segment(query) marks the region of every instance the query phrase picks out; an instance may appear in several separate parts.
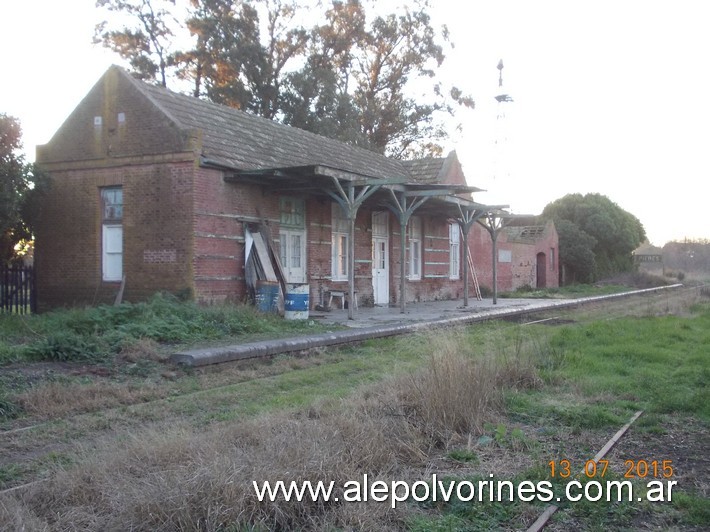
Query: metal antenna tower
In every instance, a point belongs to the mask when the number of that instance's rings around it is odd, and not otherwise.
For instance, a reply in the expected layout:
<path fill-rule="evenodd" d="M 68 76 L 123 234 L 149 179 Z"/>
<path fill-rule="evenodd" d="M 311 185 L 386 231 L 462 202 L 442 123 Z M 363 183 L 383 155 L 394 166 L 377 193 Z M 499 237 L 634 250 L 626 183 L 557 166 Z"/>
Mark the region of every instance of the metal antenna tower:
<path fill-rule="evenodd" d="M 494 181 L 499 175 L 503 178 L 508 177 L 507 164 L 509 162 L 506 153 L 507 147 L 506 112 L 507 104 L 513 102 L 512 97 L 503 90 L 503 76 L 502 74 L 504 66 L 502 58 L 497 65 L 499 72 L 499 78 L 498 83 L 499 93 L 495 98 L 497 102 L 496 130 L 495 147 L 494 173 L 493 177 Z"/>

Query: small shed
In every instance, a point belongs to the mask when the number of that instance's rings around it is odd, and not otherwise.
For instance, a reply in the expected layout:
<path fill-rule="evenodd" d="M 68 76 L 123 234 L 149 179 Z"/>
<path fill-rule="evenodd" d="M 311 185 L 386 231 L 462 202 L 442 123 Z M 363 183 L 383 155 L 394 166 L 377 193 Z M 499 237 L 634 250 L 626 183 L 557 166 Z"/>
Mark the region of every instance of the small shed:
<path fill-rule="evenodd" d="M 658 273 L 663 271 L 663 251 L 660 247 L 654 246 L 647 241 L 632 252 L 634 264 L 639 271 Z"/>

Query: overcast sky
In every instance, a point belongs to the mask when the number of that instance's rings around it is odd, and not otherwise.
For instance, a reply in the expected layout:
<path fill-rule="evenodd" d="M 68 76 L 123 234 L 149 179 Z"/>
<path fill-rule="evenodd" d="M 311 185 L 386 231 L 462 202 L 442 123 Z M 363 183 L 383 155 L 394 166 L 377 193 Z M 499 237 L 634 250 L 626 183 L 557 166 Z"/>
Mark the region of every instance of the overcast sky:
<path fill-rule="evenodd" d="M 591 1 L 553 0 L 434 0 L 431 10 L 435 23 L 448 25 L 455 48 L 449 51 L 441 77 L 475 96 L 477 109 L 458 114 L 463 127 L 447 147 L 456 149 L 470 184 L 489 190 L 476 196 L 477 202 L 509 204 L 513 212 L 538 214 L 547 203 L 569 193 L 601 192 L 642 221 L 653 244 L 661 245 L 672 238 L 710 238 L 710 133 L 710 2 L 703 0 L 597 0 Z M 0 5 L 3 30 L 0 34 L 0 111 L 21 119 L 25 148 L 29 159 L 34 160 L 34 145 L 46 143 L 110 64 L 121 62 L 115 55 L 91 44 L 94 24 L 102 18 L 93 0 L 3 0 Z M 515 100 L 505 106 L 505 120 L 497 120 L 498 64 L 500 58 L 504 60 L 504 89 Z M 496 140 L 506 149 L 496 152 Z"/>

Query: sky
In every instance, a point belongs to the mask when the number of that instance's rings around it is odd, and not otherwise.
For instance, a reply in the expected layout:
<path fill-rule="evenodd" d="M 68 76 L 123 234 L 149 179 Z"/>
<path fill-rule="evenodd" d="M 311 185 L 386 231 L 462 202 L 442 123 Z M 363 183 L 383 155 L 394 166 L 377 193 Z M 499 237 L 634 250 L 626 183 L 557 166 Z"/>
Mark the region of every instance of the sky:
<path fill-rule="evenodd" d="M 484 0 L 432 0 L 430 11 L 435 25 L 447 24 L 454 48 L 446 50 L 447 58 L 439 74 L 442 81 L 455 85 L 474 97 L 477 109 L 458 112 L 446 149 L 455 149 L 470 184 L 487 190 L 474 196 L 477 202 L 508 205 L 517 214 L 539 214 L 546 204 L 569 193 L 602 193 L 641 220 L 652 243 L 660 246 L 672 239 L 710 238 L 710 36 L 710 3 L 705 0 Z M 34 146 L 46 143 L 109 66 L 122 63 L 118 56 L 92 43 L 94 25 L 104 18 L 93 0 L 1 0 L 0 13 L 4 31 L 0 32 L 0 111 L 20 119 L 27 160 L 34 160 Z M 514 99 L 501 110 L 494 97 L 499 93 L 497 63 L 503 59 L 503 90 Z"/>

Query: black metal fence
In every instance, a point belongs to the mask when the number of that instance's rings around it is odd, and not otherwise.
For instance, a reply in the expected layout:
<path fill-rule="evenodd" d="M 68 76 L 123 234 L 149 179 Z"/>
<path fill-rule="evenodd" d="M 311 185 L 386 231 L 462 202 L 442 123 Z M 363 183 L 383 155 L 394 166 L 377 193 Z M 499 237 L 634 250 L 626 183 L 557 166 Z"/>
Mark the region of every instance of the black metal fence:
<path fill-rule="evenodd" d="M 0 313 L 10 313 L 27 314 L 36 312 L 36 299 L 35 272 L 33 266 L 0 266 Z"/>

